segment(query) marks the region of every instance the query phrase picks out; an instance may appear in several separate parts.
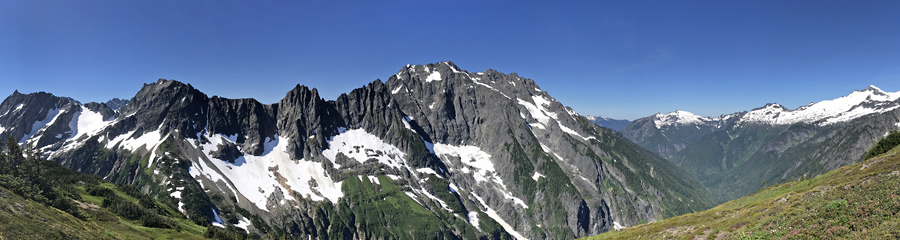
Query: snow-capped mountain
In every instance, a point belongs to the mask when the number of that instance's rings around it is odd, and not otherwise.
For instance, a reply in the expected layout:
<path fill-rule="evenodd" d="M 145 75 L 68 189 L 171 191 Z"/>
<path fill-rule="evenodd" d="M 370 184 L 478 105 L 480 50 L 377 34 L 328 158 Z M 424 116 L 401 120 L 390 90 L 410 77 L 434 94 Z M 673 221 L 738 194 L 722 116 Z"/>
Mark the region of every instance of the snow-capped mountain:
<path fill-rule="evenodd" d="M 715 124 L 720 119 L 716 118 L 702 117 L 698 115 L 684 111 L 678 110 L 673 112 L 662 114 L 658 113 L 653 116 L 653 121 L 654 125 L 658 128 L 666 128 L 676 126 L 695 126 L 708 125 Z"/>
<path fill-rule="evenodd" d="M 172 206 L 192 220 L 222 226 L 231 225 L 261 234 L 278 232 L 297 237 L 338 238 L 574 238 L 687 212 L 702 210 L 711 205 L 709 193 L 697 180 L 672 164 L 631 143 L 613 131 L 595 126 L 539 88 L 533 80 L 491 70 L 474 73 L 463 71 L 449 61 L 424 65 L 407 65 L 385 82 L 378 80 L 328 101 L 321 98 L 315 89 L 297 85 L 278 103 L 264 104 L 252 99 L 228 99 L 204 94 L 190 85 L 166 79 L 146 85 L 130 100 L 118 109 L 105 103 L 83 103 L 45 93 L 22 94 L 15 92 L 0 105 L 0 132 L 9 133 L 43 151 L 43 155 L 70 168 L 104 177 L 110 181 L 135 185 Z"/>
<path fill-rule="evenodd" d="M 900 92 L 889 93 L 871 85 L 867 88 L 862 90 L 855 91 L 848 95 L 836 99 L 823 101 L 800 107 L 794 110 L 790 110 L 780 105 L 772 103 L 739 115 L 741 122 L 755 123 L 760 124 L 787 125 L 798 123 L 805 123 L 821 125 L 826 125 L 850 121 L 857 118 L 867 115 L 887 112 L 896 109 L 900 106 L 896 101 L 900 96 Z"/>
<path fill-rule="evenodd" d="M 598 116 L 586 115 L 585 118 L 594 123 L 600 126 L 606 127 L 618 131 L 620 131 L 631 123 L 631 121 L 623 119 L 615 119 L 606 117 Z"/>
<path fill-rule="evenodd" d="M 703 136 L 714 131 L 719 126 L 720 118 L 703 117 L 689 112 L 679 110 L 664 114 L 658 113 L 651 116 L 635 120 L 621 131 L 625 137 L 637 143 L 646 149 L 653 151 L 665 158 L 669 158 Z"/>
<path fill-rule="evenodd" d="M 714 117 L 702 117 L 681 111 L 665 114 L 659 114 L 636 120 L 622 131 L 624 136 L 683 167 L 697 177 L 720 196 L 726 196 L 721 201 L 737 198 L 757 190 L 764 183 L 780 182 L 805 176 L 813 176 L 859 161 L 863 153 L 876 141 L 891 131 L 900 130 L 900 92 L 885 92 L 873 85 L 865 89 L 854 91 L 849 95 L 834 99 L 817 102 L 791 110 L 773 103 L 748 111 Z"/>

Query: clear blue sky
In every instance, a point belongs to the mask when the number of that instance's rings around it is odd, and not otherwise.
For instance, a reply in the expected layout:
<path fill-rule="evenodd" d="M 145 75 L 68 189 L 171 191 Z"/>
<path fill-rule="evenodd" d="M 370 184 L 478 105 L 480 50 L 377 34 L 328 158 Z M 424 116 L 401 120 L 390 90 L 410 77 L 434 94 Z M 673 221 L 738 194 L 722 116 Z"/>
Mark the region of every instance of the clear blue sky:
<path fill-rule="evenodd" d="M 422 64 L 450 60 L 467 71 L 482 71 L 491 68 L 536 80 L 543 89 L 580 113 L 631 119 L 678 109 L 705 115 L 718 115 L 755 108 L 772 101 L 793 108 L 816 101 L 839 97 L 872 84 L 888 91 L 900 91 L 900 1 L 565 1 L 293 1 L 274 3 L 267 1 L 6 1 L 0 2 L 0 95 L 9 95 L 15 88 L 22 92 L 45 91 L 86 102 L 132 97 L 142 85 L 162 77 L 190 83 L 208 94 L 234 98 L 255 98 L 265 103 L 276 102 L 297 83 L 317 88 L 327 100 L 379 78 L 385 80 L 406 64 Z"/>

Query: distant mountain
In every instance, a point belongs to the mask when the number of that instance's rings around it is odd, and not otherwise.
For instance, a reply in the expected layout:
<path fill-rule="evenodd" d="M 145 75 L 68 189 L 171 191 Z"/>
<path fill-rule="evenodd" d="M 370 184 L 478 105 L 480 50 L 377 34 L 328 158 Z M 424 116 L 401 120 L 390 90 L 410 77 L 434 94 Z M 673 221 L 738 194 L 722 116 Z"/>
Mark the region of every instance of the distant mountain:
<path fill-rule="evenodd" d="M 657 222 L 645 224 L 607 233 L 585 239 L 679 239 L 694 238 L 717 239 L 896 239 L 900 234 L 900 217 L 896 216 L 900 205 L 897 194 L 900 187 L 900 148 L 895 147 L 890 151 L 861 162 L 836 169 L 815 178 L 767 187 L 752 195 L 728 202 L 706 211 L 687 214 Z M 897 143 L 898 139 L 894 137 L 893 142 Z"/>
<path fill-rule="evenodd" d="M 788 181 L 806 176 L 813 176 L 860 161 L 859 156 L 879 138 L 890 132 L 900 129 L 900 93 L 889 93 L 872 86 L 840 98 L 818 102 L 791 111 L 778 104 L 769 104 L 753 110 L 710 118 L 701 117 L 681 111 L 668 114 L 660 114 L 636 120 L 622 131 L 627 138 L 677 164 L 697 177 L 724 201 L 737 198 L 758 190 L 762 185 Z"/>
<path fill-rule="evenodd" d="M 649 117 L 641 118 L 634 121 L 628 126 L 621 131 L 625 137 L 633 141 L 643 147 L 656 153 L 665 158 L 670 158 L 675 154 L 702 137 L 714 131 L 720 126 L 718 118 L 712 118 L 702 117 L 686 111 L 677 111 L 669 113 L 663 114 L 658 113 Z"/>
<path fill-rule="evenodd" d="M 603 127 L 606 127 L 618 131 L 620 131 L 631 123 L 631 121 L 627 120 L 614 119 L 605 117 L 588 115 L 584 117 L 593 123 Z"/>
<path fill-rule="evenodd" d="M 109 108 L 113 110 L 117 110 L 122 107 L 126 105 L 128 102 L 128 100 L 125 100 L 117 98 L 112 98 L 114 99 L 109 100 L 106 102 L 105 103 Z"/>
<path fill-rule="evenodd" d="M 406 66 L 383 83 L 380 79 L 332 100 L 322 99 L 315 88 L 297 85 L 278 103 L 263 104 L 253 99 L 230 99 L 207 95 L 189 84 L 163 79 L 145 86 L 120 109 L 105 103 L 82 103 L 47 93 L 13 94 L 0 105 L 0 134 L 8 133 L 42 151 L 42 155 L 71 169 L 100 176 L 114 183 L 133 185 L 162 202 L 167 202 L 193 222 L 222 227 L 238 228 L 269 237 L 382 239 L 411 238 L 443 239 L 574 238 L 707 208 L 713 204 L 708 190 L 685 171 L 630 142 L 615 131 L 596 126 L 540 89 L 533 80 L 491 70 L 473 73 L 461 70 L 451 62 Z"/>

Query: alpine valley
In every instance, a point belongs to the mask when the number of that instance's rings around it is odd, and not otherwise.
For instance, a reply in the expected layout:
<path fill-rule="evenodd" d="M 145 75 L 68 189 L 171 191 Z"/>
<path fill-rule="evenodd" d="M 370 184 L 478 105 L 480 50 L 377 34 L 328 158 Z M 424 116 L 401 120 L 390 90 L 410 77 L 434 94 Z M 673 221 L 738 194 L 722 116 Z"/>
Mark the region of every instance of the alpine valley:
<path fill-rule="evenodd" d="M 229 99 L 206 94 L 186 83 L 164 79 L 143 86 L 130 100 L 117 99 L 104 103 L 87 103 L 46 93 L 13 93 L 0 104 L 0 133 L 34 149 L 41 157 L 73 170 L 102 178 L 100 186 L 133 186 L 133 196 L 149 196 L 168 211 L 159 213 L 180 222 L 244 232 L 244 236 L 269 238 L 364 239 L 566 239 L 593 235 L 636 224 L 708 209 L 717 201 L 690 172 L 718 191 L 729 185 L 720 181 L 744 171 L 747 185 L 738 194 L 757 189 L 762 179 L 783 179 L 818 173 L 857 161 L 857 156 L 884 132 L 897 128 L 896 96 L 871 89 L 850 96 L 871 99 L 847 108 L 844 115 L 802 115 L 773 106 L 715 119 L 661 122 L 660 116 L 637 120 L 621 133 L 598 126 L 554 99 L 531 79 L 496 71 L 468 72 L 447 61 L 428 65 L 407 65 L 386 81 L 377 80 L 329 101 L 320 97 L 316 89 L 298 85 L 276 103 L 265 104 L 252 99 Z M 123 230 L 102 225 L 95 231 L 114 237 Z M 90 187 L 96 194 L 114 198 L 118 192 Z M 878 110 L 884 114 L 859 115 L 857 110 Z M 748 173 L 745 167 L 772 166 Z M 677 140 L 665 138 L 677 134 L 690 137 Z M 803 108 L 817 114 L 817 104 Z M 46 209 L 17 203 L 23 209 Z M 846 156 L 836 149 L 852 149 Z M 98 218 L 86 210 L 87 219 Z M 627 135 L 642 145 L 632 144 Z"/>
<path fill-rule="evenodd" d="M 864 153 L 876 142 L 891 132 L 900 130 L 900 92 L 885 92 L 873 85 L 839 98 L 817 102 L 791 110 L 773 103 L 748 111 L 714 117 L 702 117 L 682 110 L 638 119 L 622 130 L 623 135 L 645 148 L 671 161 L 698 178 L 717 197 L 714 201 L 718 203 L 739 198 L 755 192 L 765 186 L 814 177 L 832 170 L 861 161 Z"/>

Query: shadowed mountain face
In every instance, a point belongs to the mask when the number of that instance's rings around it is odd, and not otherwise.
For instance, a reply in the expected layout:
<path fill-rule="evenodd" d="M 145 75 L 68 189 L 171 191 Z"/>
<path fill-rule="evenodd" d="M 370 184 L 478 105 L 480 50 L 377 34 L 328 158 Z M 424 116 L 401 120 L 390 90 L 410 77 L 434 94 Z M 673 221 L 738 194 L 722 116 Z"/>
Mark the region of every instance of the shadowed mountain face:
<path fill-rule="evenodd" d="M 624 226 L 708 208 L 712 202 L 707 189 L 686 172 L 625 139 L 620 133 L 598 126 L 558 102 L 532 80 L 491 70 L 474 73 L 461 70 L 450 61 L 425 65 L 407 65 L 385 82 L 378 80 L 331 100 L 321 99 L 316 89 L 298 85 L 277 103 L 264 104 L 252 99 L 228 99 L 207 95 L 188 84 L 164 79 L 146 85 L 121 108 L 95 103 L 86 104 L 44 93 L 11 95 L 0 106 L 0 132 L 8 132 L 41 149 L 48 158 L 76 170 L 101 176 L 110 181 L 135 185 L 154 197 L 172 202 L 184 215 L 220 226 L 234 226 L 261 234 L 341 238 L 480 238 L 546 238 L 561 239 L 592 235 Z"/>
<path fill-rule="evenodd" d="M 900 93 L 889 93 L 872 86 L 840 98 L 818 102 L 793 110 L 789 110 L 777 104 L 771 104 L 749 111 L 712 118 L 698 116 L 682 111 L 656 115 L 636 120 L 622 131 L 625 136 L 645 148 L 670 160 L 695 176 L 714 192 L 720 202 L 738 198 L 756 191 L 762 186 L 813 176 L 860 161 L 860 157 L 878 139 L 893 131 L 900 130 Z"/>

